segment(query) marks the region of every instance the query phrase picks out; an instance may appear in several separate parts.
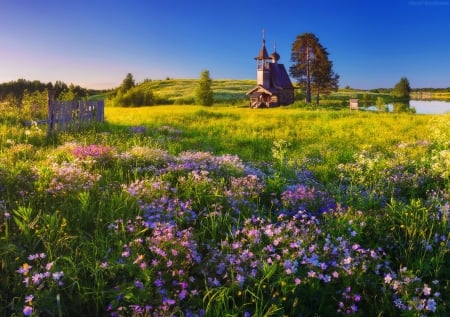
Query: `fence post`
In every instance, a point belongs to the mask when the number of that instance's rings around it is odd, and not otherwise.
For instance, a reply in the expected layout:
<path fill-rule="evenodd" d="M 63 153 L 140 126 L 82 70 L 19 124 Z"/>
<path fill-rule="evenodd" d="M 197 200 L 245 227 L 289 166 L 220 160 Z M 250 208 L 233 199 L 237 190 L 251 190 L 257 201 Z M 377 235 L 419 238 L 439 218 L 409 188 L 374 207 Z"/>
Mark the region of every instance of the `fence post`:
<path fill-rule="evenodd" d="M 48 107 L 47 126 L 47 135 L 50 135 L 52 132 L 54 128 L 54 112 L 53 97 L 51 92 L 49 90 L 47 94 L 48 103 Z"/>
<path fill-rule="evenodd" d="M 97 116 L 96 121 L 99 122 L 103 122 L 104 120 L 104 100 L 99 100 L 97 103 L 97 110 L 96 112 Z"/>

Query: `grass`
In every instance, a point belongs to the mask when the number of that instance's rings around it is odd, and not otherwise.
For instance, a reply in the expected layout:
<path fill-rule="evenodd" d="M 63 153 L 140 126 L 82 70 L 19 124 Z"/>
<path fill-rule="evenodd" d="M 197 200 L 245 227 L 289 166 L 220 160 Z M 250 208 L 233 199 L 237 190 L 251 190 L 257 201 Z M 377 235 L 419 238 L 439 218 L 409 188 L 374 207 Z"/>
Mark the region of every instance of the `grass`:
<path fill-rule="evenodd" d="M 450 278 L 446 265 L 449 261 L 450 131 L 448 115 L 425 115 L 300 109 L 292 107 L 255 110 L 245 107 L 155 106 L 138 108 L 106 108 L 106 121 L 87 130 L 63 133 L 49 138 L 38 128 L 20 126 L 20 114 L 13 113 L 0 124 L 0 209 L 4 217 L 0 221 L 0 316 L 79 316 L 364 316 L 449 316 Z"/>
<path fill-rule="evenodd" d="M 164 80 L 155 80 L 142 82 L 139 85 L 142 90 L 154 93 L 156 99 L 158 104 L 180 104 L 193 103 L 195 99 L 195 91 L 198 83 L 198 79 L 168 79 Z M 246 92 L 253 88 L 257 83 L 253 80 L 235 80 L 215 79 L 212 83 L 212 87 L 214 94 L 215 103 L 224 104 L 230 104 L 235 103 L 242 104 L 246 104 Z"/>
<path fill-rule="evenodd" d="M 230 153 L 238 155 L 245 160 L 265 162 L 272 159 L 271 149 L 275 140 L 286 140 L 289 144 L 290 159 L 297 165 L 304 165 L 318 172 L 330 173 L 337 164 L 352 160 L 354 153 L 370 145 L 374 150 L 389 149 L 396 146 L 400 141 L 413 142 L 426 137 L 426 130 L 416 128 L 427 124 L 431 118 L 427 116 L 412 115 L 374 114 L 365 112 L 353 113 L 345 111 L 303 111 L 298 109 L 278 108 L 262 111 L 244 108 L 223 108 L 219 107 L 205 108 L 193 106 L 182 107 L 160 106 L 161 107 L 132 109 L 108 108 L 110 124 L 127 127 L 127 123 L 132 122 L 146 126 L 150 134 L 160 126 L 170 126 L 183 132 L 183 145 L 176 143 L 175 149 L 182 150 L 194 149 L 204 151 L 212 151 L 219 154 Z M 327 175 L 319 175 L 321 179 Z"/>

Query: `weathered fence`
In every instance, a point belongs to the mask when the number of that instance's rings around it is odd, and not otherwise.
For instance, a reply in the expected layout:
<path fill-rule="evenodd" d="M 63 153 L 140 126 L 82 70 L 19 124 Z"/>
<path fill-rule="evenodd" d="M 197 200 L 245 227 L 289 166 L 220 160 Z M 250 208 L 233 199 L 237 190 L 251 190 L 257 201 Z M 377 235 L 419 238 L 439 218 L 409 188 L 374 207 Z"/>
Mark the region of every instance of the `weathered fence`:
<path fill-rule="evenodd" d="M 104 100 L 94 101 L 85 101 L 81 100 L 77 101 L 57 101 L 49 100 L 47 126 L 47 133 L 50 134 L 54 132 L 74 129 L 78 129 L 95 122 L 104 122 Z"/>

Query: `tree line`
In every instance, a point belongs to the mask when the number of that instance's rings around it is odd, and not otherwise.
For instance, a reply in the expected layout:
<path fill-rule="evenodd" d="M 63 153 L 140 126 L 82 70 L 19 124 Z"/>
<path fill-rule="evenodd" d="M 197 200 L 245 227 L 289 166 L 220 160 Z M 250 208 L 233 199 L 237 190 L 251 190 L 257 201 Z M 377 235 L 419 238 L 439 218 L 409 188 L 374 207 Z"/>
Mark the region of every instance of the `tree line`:
<path fill-rule="evenodd" d="M 0 101 L 7 101 L 11 104 L 21 106 L 25 94 L 50 93 L 53 99 L 61 101 L 74 100 L 86 98 L 89 96 L 100 92 L 101 91 L 84 88 L 78 85 L 70 84 L 68 85 L 61 81 L 45 83 L 37 80 L 31 81 L 24 79 L 20 79 L 0 84 Z"/>

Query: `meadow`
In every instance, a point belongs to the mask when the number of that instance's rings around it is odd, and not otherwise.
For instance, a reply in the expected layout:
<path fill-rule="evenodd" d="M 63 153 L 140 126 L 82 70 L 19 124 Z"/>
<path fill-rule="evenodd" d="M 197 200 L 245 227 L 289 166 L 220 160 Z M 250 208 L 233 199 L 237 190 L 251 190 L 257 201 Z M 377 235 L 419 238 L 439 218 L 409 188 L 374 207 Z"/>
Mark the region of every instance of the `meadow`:
<path fill-rule="evenodd" d="M 133 108 L 106 107 L 106 121 L 83 131 L 72 131 L 46 137 L 45 126 L 22 127 L 19 114 L 4 115 L 0 125 L 0 208 L 3 215 L 0 221 L 0 316 L 421 316 L 448 316 L 450 293 L 450 229 L 449 224 L 450 178 L 450 115 L 421 115 L 405 113 L 350 112 L 346 110 L 308 110 L 291 107 L 258 110 L 240 107 L 171 106 Z"/>

